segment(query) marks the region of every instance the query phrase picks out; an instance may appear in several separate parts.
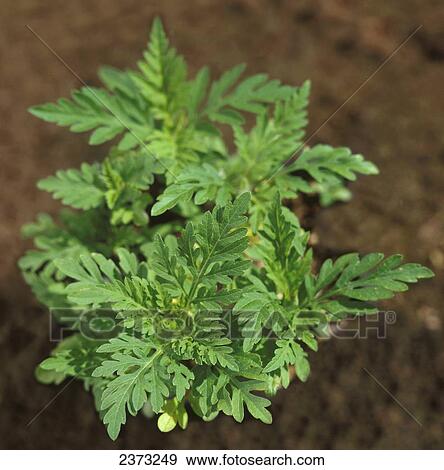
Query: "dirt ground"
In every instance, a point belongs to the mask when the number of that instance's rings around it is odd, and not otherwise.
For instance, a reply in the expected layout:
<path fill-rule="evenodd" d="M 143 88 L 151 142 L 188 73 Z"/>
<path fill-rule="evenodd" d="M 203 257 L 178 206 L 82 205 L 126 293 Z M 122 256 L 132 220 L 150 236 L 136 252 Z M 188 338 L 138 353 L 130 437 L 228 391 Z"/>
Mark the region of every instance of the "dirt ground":
<path fill-rule="evenodd" d="M 444 334 L 442 317 L 444 266 L 444 10 L 441 0 L 297 0 L 151 1 L 119 0 L 67 1 L 2 0 L 0 26 L 0 159 L 1 224 L 0 229 L 0 351 L 2 367 L 0 382 L 0 447 L 5 448 L 212 448 L 288 449 L 311 448 L 444 448 Z M 26 27 L 30 25 L 88 84 L 97 84 L 96 71 L 101 63 L 122 67 L 133 66 L 144 46 L 153 15 L 160 13 L 177 48 L 185 55 L 193 71 L 207 63 L 215 73 L 240 62 L 248 62 L 250 72 L 264 72 L 295 85 L 307 78 L 313 80 L 310 131 L 316 131 L 336 109 L 337 113 L 318 131 L 313 141 L 348 146 L 378 164 L 382 175 L 362 178 L 353 185 L 354 200 L 318 213 L 311 222 L 317 236 L 320 253 L 338 254 L 349 250 L 405 253 L 408 260 L 426 264 L 436 271 L 436 278 L 413 287 L 410 292 L 383 305 L 397 313 L 397 322 L 389 327 L 387 339 L 332 340 L 324 343 L 317 354 L 312 353 L 312 375 L 306 384 L 295 383 L 277 396 L 273 406 L 274 425 L 266 426 L 250 419 L 241 425 L 224 416 L 207 425 L 193 418 L 186 432 L 158 433 L 155 423 L 140 417 L 130 419 L 120 438 L 112 444 L 94 410 L 91 397 L 76 382 L 65 389 L 36 384 L 32 369 L 49 351 L 47 313 L 39 307 L 18 273 L 16 262 L 26 246 L 19 236 L 19 227 L 41 211 L 56 212 L 58 205 L 34 186 L 37 180 L 59 169 L 104 157 L 104 148 L 88 147 L 85 137 L 37 120 L 26 112 L 27 106 L 56 99 L 79 85 L 77 80 Z M 417 29 L 416 33 L 393 54 L 400 44 Z"/>

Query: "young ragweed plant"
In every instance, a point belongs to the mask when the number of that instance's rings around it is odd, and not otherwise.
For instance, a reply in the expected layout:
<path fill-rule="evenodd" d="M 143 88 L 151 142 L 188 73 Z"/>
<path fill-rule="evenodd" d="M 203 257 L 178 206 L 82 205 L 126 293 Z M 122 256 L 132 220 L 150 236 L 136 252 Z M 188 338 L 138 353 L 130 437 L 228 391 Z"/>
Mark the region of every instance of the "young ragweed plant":
<path fill-rule="evenodd" d="M 306 381 L 310 371 L 306 349 L 317 350 L 316 330 L 349 316 L 372 314 L 378 311 L 373 302 L 407 289 L 407 284 L 433 275 L 429 269 L 416 264 L 402 264 L 402 256 L 348 254 L 323 263 L 315 275 L 312 250 L 308 246 L 309 235 L 281 201 L 297 197 L 299 193 L 319 193 L 322 205 L 350 198 L 344 180 L 354 180 L 357 173 L 375 174 L 375 166 L 347 149 L 318 145 L 311 148 L 303 146 L 309 84 L 293 88 L 261 74 L 239 81 L 245 66 L 234 67 L 211 84 L 207 67 L 199 71 L 194 79 L 188 79 L 185 62 L 169 45 L 160 21 L 155 19 L 147 51 L 135 72 L 103 68 L 99 74 L 107 89 L 86 87 L 74 92 L 72 98 L 32 108 L 31 113 L 77 132 L 93 131 L 89 143 L 96 145 L 121 136 L 102 163 L 83 164 L 79 170 L 60 171 L 38 184 L 73 209 L 61 212 L 58 224 L 46 214 L 24 228 L 24 235 L 34 238 L 37 249 L 30 251 L 19 261 L 25 277 L 39 300 L 51 309 L 65 327 L 73 330 L 37 368 L 37 376 L 43 383 L 59 383 L 69 376 L 81 380 L 94 394 L 96 406 L 111 438 L 116 438 L 129 413 L 135 415 L 142 410 L 157 414 L 160 431 L 187 426 L 189 409 L 208 422 L 222 412 L 242 422 L 245 410 L 264 423 L 271 423 L 268 397 L 290 384 L 292 369 L 301 381 Z M 229 152 L 219 125 L 232 129 L 234 152 Z M 244 114 L 255 115 L 256 124 L 249 128 L 244 123 Z M 162 222 L 156 217 L 168 210 L 169 217 Z"/>

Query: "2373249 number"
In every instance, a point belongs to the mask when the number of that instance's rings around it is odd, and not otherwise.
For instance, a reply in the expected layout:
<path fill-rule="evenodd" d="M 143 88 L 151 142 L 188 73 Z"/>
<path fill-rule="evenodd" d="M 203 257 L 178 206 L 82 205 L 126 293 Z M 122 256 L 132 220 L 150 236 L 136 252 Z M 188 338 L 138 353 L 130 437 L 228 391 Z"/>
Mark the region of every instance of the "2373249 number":
<path fill-rule="evenodd" d="M 177 454 L 133 454 L 131 453 L 127 454 L 121 453 L 120 458 L 119 465 L 126 465 L 130 466 L 137 465 L 137 466 L 144 465 L 154 465 L 152 466 L 161 465 L 176 465 L 177 461 Z"/>

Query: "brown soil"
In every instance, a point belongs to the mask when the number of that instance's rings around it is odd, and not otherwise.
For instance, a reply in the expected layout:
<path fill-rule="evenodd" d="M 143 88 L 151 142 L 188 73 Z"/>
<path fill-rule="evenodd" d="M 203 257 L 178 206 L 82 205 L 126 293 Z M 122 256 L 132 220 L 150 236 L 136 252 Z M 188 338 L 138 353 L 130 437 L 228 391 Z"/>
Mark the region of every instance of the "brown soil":
<path fill-rule="evenodd" d="M 442 314 L 444 267 L 444 47 L 444 11 L 441 0 L 375 0 L 367 3 L 350 0 L 303 0 L 155 1 L 115 0 L 75 1 L 2 0 L 0 55 L 1 65 L 0 111 L 3 124 L 0 131 L 1 160 L 0 293 L 2 323 L 0 345 L 3 370 L 0 386 L 0 446 L 10 448 L 442 448 L 444 439 L 444 359 Z M 89 147 L 84 137 L 36 120 L 25 111 L 29 105 L 57 99 L 79 85 L 77 80 L 26 27 L 28 23 L 86 82 L 96 84 L 96 68 L 103 63 L 125 68 L 135 63 L 146 40 L 148 29 L 154 14 L 161 14 L 176 46 L 186 55 L 193 71 L 208 63 L 216 73 L 245 60 L 251 72 L 264 71 L 295 85 L 309 77 L 313 84 L 310 131 L 315 131 L 420 24 L 422 28 L 318 131 L 313 141 L 349 146 L 378 164 L 382 175 L 362 178 L 353 186 L 354 198 L 350 204 L 336 206 L 316 215 L 313 225 L 321 252 L 336 254 L 349 250 L 405 253 L 408 260 L 429 264 L 437 274 L 434 280 L 422 283 L 384 306 L 397 311 L 397 322 L 389 328 L 388 339 L 334 340 L 324 343 L 317 354 L 312 354 L 312 375 L 306 385 L 296 383 L 278 395 L 273 405 L 274 425 L 266 426 L 249 419 L 241 425 L 224 416 L 207 425 L 193 418 L 186 432 L 159 433 L 151 420 L 131 417 L 119 440 L 112 444 L 95 412 L 91 398 L 76 382 L 63 389 L 36 384 L 32 374 L 35 364 L 49 352 L 47 317 L 21 279 L 15 263 L 26 247 L 19 237 L 19 227 L 41 211 L 55 211 L 58 205 L 34 187 L 37 180 L 60 168 L 103 157 L 105 149 Z M 400 407 L 362 368 L 366 368 L 405 408 Z M 30 425 L 26 424 L 45 407 Z"/>

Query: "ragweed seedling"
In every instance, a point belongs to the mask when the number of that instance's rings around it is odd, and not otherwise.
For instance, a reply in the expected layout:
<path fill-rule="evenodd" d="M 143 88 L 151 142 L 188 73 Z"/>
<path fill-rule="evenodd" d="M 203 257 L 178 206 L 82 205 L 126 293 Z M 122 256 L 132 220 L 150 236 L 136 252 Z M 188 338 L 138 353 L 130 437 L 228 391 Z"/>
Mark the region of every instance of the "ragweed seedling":
<path fill-rule="evenodd" d="M 36 249 L 26 253 L 19 263 L 38 300 L 53 310 L 72 331 L 37 368 L 37 377 L 44 383 L 57 383 L 74 376 L 93 392 L 97 408 L 111 438 L 116 439 L 129 414 L 134 415 L 148 408 L 157 415 L 161 432 L 187 426 L 189 410 L 208 422 L 223 412 L 241 423 L 246 412 L 265 423 L 271 423 L 270 396 L 290 384 L 292 369 L 299 380 L 306 381 L 310 371 L 307 350 L 317 350 L 316 329 L 349 316 L 377 313 L 375 302 L 407 289 L 407 284 L 432 276 L 430 269 L 402 261 L 402 257 L 373 253 L 361 257 L 354 253 L 324 261 L 316 274 L 313 265 L 313 253 L 308 244 L 309 235 L 282 202 L 296 197 L 301 193 L 318 193 L 323 204 L 350 197 L 345 184 L 360 174 L 376 174 L 376 166 L 347 149 L 320 145 L 309 148 L 303 145 L 310 85 L 292 88 L 262 74 L 242 79 L 243 65 L 236 66 L 212 82 L 207 68 L 201 69 L 193 79 L 188 78 L 185 60 L 170 46 L 159 19 L 154 22 L 148 46 L 136 70 L 101 69 L 100 76 L 105 88 L 86 87 L 72 93 L 72 98 L 31 108 L 32 114 L 76 132 L 91 132 L 91 145 L 117 140 L 103 161 L 56 173 L 37 184 L 72 209 L 62 211 L 56 223 L 48 214 L 24 227 L 24 235 L 34 238 Z M 234 151 L 229 151 L 219 125 L 227 126 L 232 131 Z M 245 126 L 245 114 L 253 115 L 256 124 Z M 168 210 L 168 219 L 157 217 Z"/>

